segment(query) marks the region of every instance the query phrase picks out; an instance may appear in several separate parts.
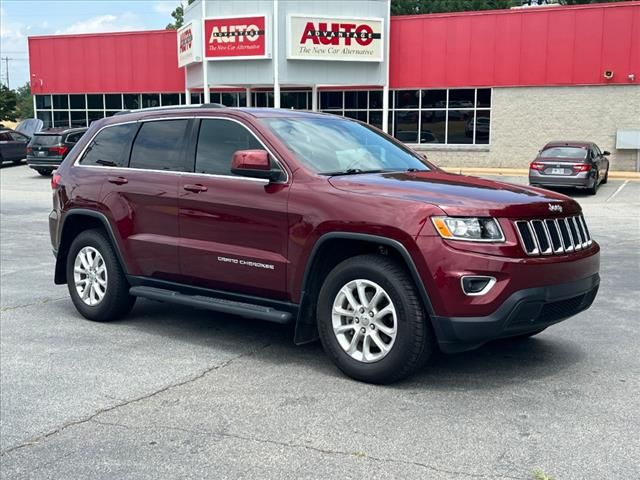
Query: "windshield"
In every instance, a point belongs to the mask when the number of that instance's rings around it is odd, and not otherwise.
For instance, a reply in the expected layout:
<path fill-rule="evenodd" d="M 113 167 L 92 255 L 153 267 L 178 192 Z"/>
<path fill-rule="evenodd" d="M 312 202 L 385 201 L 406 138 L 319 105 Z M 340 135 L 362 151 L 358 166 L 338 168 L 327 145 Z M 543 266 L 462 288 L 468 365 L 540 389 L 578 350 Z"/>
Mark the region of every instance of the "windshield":
<path fill-rule="evenodd" d="M 543 158 L 564 159 L 579 160 L 586 158 L 587 151 L 586 148 L 578 147 L 554 147 L 543 150 L 540 154 L 540 157 Z"/>
<path fill-rule="evenodd" d="M 267 118 L 262 120 L 273 133 L 309 168 L 320 174 L 331 175 L 373 172 L 414 170 L 425 171 L 430 169 L 423 159 L 403 146 L 392 142 L 366 125 L 336 117 L 320 116 L 301 118 Z"/>

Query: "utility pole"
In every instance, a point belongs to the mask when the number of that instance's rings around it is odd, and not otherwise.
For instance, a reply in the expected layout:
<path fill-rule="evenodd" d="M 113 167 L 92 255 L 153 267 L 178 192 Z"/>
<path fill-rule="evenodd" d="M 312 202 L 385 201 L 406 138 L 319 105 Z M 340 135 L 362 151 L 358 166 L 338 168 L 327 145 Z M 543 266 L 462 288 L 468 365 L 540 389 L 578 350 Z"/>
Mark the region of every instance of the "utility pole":
<path fill-rule="evenodd" d="M 9 77 L 9 71 L 8 67 L 9 63 L 9 60 L 13 60 L 6 56 L 5 57 L 1 59 L 5 62 L 5 74 L 6 84 L 7 88 L 10 88 Z"/>

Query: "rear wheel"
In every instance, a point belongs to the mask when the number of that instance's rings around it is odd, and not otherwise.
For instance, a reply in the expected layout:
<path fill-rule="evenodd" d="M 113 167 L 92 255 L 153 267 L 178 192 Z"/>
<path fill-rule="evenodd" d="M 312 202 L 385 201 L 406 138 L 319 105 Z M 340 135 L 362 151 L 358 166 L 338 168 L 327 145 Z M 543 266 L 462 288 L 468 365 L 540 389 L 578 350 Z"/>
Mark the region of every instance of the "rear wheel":
<path fill-rule="evenodd" d="M 321 289 L 318 301 L 317 316 L 319 334 L 325 352 L 344 373 L 358 380 L 382 384 L 397 381 L 413 373 L 425 363 L 435 350 L 434 335 L 413 282 L 403 267 L 388 257 L 377 255 L 363 255 L 343 261 L 329 273 Z"/>
<path fill-rule="evenodd" d="M 12 162 L 14 165 L 18 165 L 22 163 L 22 159 L 15 159 L 17 160 L 13 160 Z"/>
<path fill-rule="evenodd" d="M 52 172 L 52 170 L 50 169 L 36 169 L 37 172 L 42 176 L 50 176 Z"/>
<path fill-rule="evenodd" d="M 90 320 L 103 322 L 115 320 L 127 314 L 133 306 L 136 299 L 128 294 L 129 285 L 114 251 L 109 241 L 101 230 L 87 230 L 82 232 L 74 239 L 68 252 L 66 273 L 69 293 L 76 308 L 84 317 Z"/>
<path fill-rule="evenodd" d="M 596 175 L 594 179 L 593 180 L 593 185 L 585 190 L 590 195 L 595 195 L 597 192 L 599 186 L 598 179 L 599 174 L 597 172 Z"/>
<path fill-rule="evenodd" d="M 604 179 L 602 180 L 602 184 L 607 184 L 608 180 L 609 167 L 607 167 L 607 170 L 606 170 Z"/>

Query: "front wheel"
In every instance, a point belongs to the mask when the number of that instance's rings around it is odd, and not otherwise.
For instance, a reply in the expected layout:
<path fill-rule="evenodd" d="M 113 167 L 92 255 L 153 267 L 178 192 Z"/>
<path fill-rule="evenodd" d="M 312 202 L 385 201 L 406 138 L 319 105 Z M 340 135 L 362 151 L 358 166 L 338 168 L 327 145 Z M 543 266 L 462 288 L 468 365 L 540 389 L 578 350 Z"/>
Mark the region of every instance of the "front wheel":
<path fill-rule="evenodd" d="M 87 230 L 80 233 L 73 241 L 68 252 L 66 269 L 68 289 L 73 302 L 77 310 L 87 319 L 102 322 L 115 320 L 127 314 L 133 306 L 136 299 L 128 294 L 129 285 L 110 242 L 101 230 Z"/>
<path fill-rule="evenodd" d="M 355 379 L 367 382 L 384 384 L 395 382 L 412 374 L 424 364 L 435 350 L 434 335 L 415 286 L 405 269 L 397 262 L 382 255 L 363 255 L 343 261 L 329 273 L 321 289 L 318 301 L 317 316 L 319 335 L 325 352 L 344 373 Z"/>

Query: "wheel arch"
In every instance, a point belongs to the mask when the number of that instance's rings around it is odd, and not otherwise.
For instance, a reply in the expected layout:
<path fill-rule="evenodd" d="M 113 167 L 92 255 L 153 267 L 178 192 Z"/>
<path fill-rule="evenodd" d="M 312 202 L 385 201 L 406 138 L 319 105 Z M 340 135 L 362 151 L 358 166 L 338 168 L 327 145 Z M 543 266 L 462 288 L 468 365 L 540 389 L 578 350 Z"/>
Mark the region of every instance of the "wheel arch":
<path fill-rule="evenodd" d="M 62 224 L 59 235 L 55 269 L 54 284 L 67 284 L 66 271 L 66 265 L 69 248 L 75 237 L 83 231 L 99 228 L 106 232 L 111 243 L 114 249 L 118 260 L 125 275 L 128 273 L 119 245 L 112 227 L 106 215 L 100 212 L 88 209 L 77 208 L 68 211 L 65 215 Z"/>
<path fill-rule="evenodd" d="M 298 345 L 316 340 L 318 336 L 316 325 L 315 312 L 318 294 L 321 286 L 328 273 L 339 263 L 356 254 L 375 253 L 381 253 L 393 256 L 403 263 L 415 284 L 430 320 L 432 319 L 434 312 L 430 298 L 411 255 L 405 246 L 399 241 L 391 238 L 368 234 L 348 232 L 331 232 L 323 235 L 317 240 L 309 256 L 304 272 L 301 291 L 301 299 L 295 326 L 294 342 Z M 328 261 L 329 253 L 336 254 Z M 339 250 L 335 250 L 335 246 L 341 246 Z"/>

